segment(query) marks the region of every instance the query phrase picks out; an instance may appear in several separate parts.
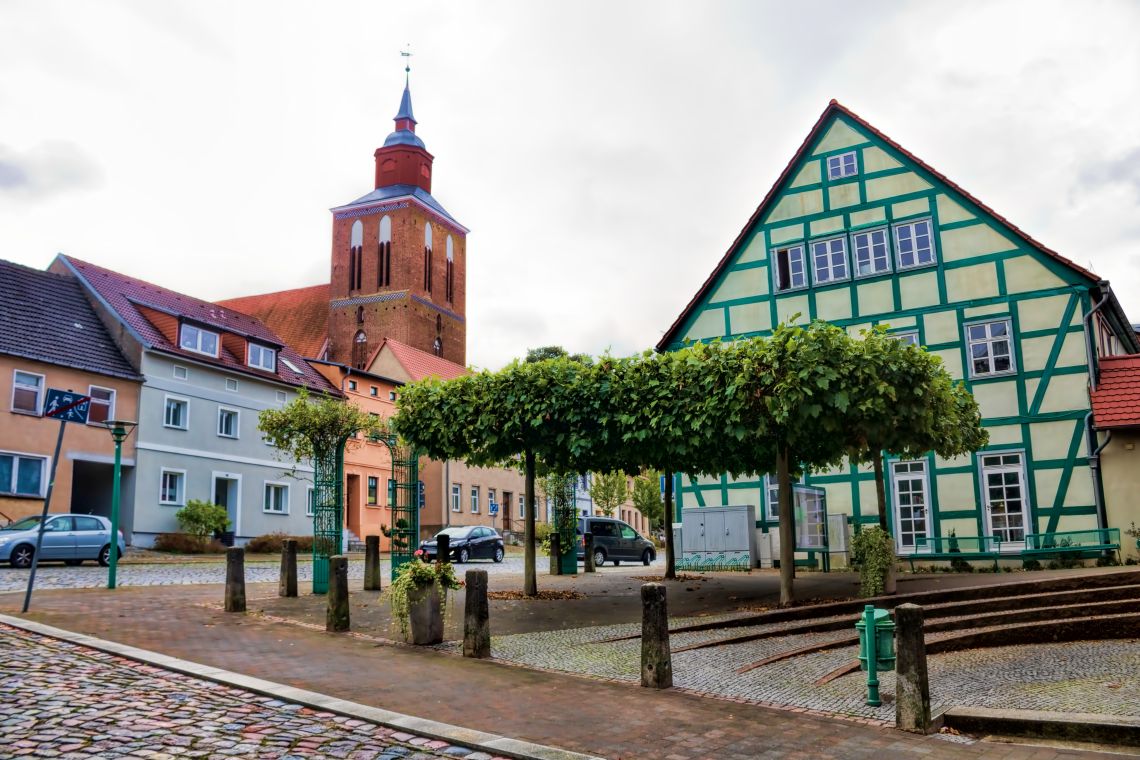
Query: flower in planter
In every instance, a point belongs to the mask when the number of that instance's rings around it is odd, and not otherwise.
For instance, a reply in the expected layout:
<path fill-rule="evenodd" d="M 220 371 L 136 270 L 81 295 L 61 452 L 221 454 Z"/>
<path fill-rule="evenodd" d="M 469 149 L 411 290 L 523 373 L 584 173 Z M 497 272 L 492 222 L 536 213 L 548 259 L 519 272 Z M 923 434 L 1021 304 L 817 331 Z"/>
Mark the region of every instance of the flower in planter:
<path fill-rule="evenodd" d="M 403 635 L 407 639 L 412 606 L 422 600 L 424 593 L 431 594 L 438 603 L 441 620 L 448 590 L 455 590 L 461 587 L 450 563 L 437 564 L 424 562 L 418 556 L 399 568 L 395 578 L 385 593 L 394 618 L 398 621 Z"/>

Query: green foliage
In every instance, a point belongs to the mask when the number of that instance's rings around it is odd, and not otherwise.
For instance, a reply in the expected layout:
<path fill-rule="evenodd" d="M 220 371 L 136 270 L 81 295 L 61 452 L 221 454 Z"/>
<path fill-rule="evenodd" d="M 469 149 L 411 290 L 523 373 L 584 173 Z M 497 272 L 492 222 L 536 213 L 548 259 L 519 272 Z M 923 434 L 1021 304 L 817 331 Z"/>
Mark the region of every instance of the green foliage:
<path fill-rule="evenodd" d="M 153 546 L 154 551 L 184 554 L 225 553 L 226 547 L 220 542 L 211 538 L 183 533 L 160 533 L 155 538 Z"/>
<path fill-rule="evenodd" d="M 572 474 L 549 473 L 539 481 L 538 486 L 544 496 L 550 500 L 552 506 L 553 520 L 552 532 L 559 534 L 561 554 L 565 555 L 574 550 L 576 543 L 576 531 L 578 521 L 574 496 L 576 476 Z M 546 548 L 549 554 L 549 539 L 546 540 Z"/>
<path fill-rule="evenodd" d="M 607 517 L 612 517 L 616 509 L 626 502 L 629 496 L 628 478 L 622 470 L 615 470 L 607 473 L 593 473 L 589 493 L 597 510 Z"/>
<path fill-rule="evenodd" d="M 283 550 L 284 541 L 291 538 L 297 541 L 297 551 L 307 553 L 313 550 L 314 536 L 290 536 L 282 532 L 275 532 L 251 538 L 245 546 L 247 553 L 279 553 Z"/>
<path fill-rule="evenodd" d="M 646 518 L 653 529 L 662 527 L 664 520 L 664 504 L 659 486 L 661 473 L 654 470 L 645 470 L 634 479 L 634 484 L 632 498 L 634 505 Z"/>
<path fill-rule="evenodd" d="M 230 524 L 226 508 L 206 501 L 190 499 L 186 505 L 175 513 L 175 517 L 182 532 L 201 538 L 205 538 L 219 532 L 225 531 Z"/>
<path fill-rule="evenodd" d="M 551 524 L 544 522 L 536 522 L 535 527 L 535 542 L 542 548 L 543 552 L 549 554 L 550 548 L 550 537 L 555 530 Z"/>
<path fill-rule="evenodd" d="M 397 571 L 396 576 L 384 594 L 388 601 L 394 618 L 398 621 L 402 634 L 406 637 L 408 633 L 408 623 L 411 605 L 411 593 L 434 585 L 446 611 L 446 595 L 448 590 L 455 590 L 461 586 L 450 563 L 425 563 L 417 557 L 402 565 Z"/>
<path fill-rule="evenodd" d="M 531 363 L 542 361 L 549 359 L 568 358 L 573 361 L 587 364 L 591 364 L 594 360 L 588 355 L 579 353 L 577 354 L 569 354 L 565 349 L 560 346 L 546 346 L 532 349 L 528 349 L 525 361 Z"/>
<path fill-rule="evenodd" d="M 312 397 L 303 388 L 295 399 L 280 409 L 265 409 L 259 415 L 258 428 L 264 435 L 267 442 L 297 462 L 337 452 L 347 439 L 359 430 L 368 436 L 377 436 L 387 432 L 385 422 L 342 400 L 329 396 Z"/>
<path fill-rule="evenodd" d="M 861 529 L 852 540 L 852 560 L 859 566 L 860 580 L 860 596 L 871 597 L 880 595 L 884 592 L 886 576 L 895 559 L 893 540 L 889 534 L 877 526 L 869 526 Z"/>

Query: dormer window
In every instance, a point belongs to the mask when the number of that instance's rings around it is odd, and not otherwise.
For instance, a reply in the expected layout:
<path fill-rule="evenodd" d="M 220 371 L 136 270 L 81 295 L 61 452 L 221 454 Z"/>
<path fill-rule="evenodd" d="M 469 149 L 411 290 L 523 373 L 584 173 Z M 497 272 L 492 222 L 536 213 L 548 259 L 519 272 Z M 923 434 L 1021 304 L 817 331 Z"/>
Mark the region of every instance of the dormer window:
<path fill-rule="evenodd" d="M 828 177 L 832 180 L 840 179 L 857 174 L 857 164 L 855 151 L 852 151 L 835 156 L 832 156 L 827 159 L 828 171 Z"/>
<path fill-rule="evenodd" d="M 182 324 L 180 334 L 180 347 L 184 350 L 216 357 L 218 356 L 219 337 L 217 333 L 187 324 Z"/>
<path fill-rule="evenodd" d="M 269 372 L 276 372 L 276 350 L 250 342 L 248 350 L 248 365 L 253 368 L 263 369 Z"/>

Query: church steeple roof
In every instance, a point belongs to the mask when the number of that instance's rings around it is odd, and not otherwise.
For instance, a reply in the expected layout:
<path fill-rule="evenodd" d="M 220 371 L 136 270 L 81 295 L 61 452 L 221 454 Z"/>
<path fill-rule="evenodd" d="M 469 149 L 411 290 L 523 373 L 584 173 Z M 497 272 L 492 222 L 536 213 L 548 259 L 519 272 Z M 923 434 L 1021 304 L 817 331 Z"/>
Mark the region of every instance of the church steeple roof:
<path fill-rule="evenodd" d="M 416 121 L 413 114 L 409 82 L 406 79 L 406 82 L 400 104 L 399 111 L 395 118 L 398 124 L 402 119 L 411 122 L 411 129 L 413 132 Z"/>
<path fill-rule="evenodd" d="M 426 150 L 426 146 L 420 138 L 414 134 L 417 122 L 414 117 L 413 113 L 410 89 L 410 84 L 407 78 L 408 69 L 406 69 L 406 81 L 400 104 L 399 111 L 394 118 L 396 129 L 385 139 L 384 146 L 405 145 L 412 145 Z"/>

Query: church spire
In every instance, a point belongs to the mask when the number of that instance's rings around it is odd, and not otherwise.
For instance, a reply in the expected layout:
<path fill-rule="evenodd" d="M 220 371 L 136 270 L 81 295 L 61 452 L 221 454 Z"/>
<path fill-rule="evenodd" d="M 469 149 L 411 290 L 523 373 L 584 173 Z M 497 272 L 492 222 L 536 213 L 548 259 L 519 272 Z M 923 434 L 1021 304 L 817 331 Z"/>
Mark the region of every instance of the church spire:
<path fill-rule="evenodd" d="M 416 122 L 413 114 L 410 90 L 410 58 L 412 54 L 409 50 L 401 51 L 401 56 L 405 57 L 405 85 L 398 112 L 394 119 L 397 131 L 409 131 L 414 133 Z"/>
<path fill-rule="evenodd" d="M 405 59 L 405 85 L 397 114 L 394 118 L 395 130 L 388 135 L 383 144 L 375 153 L 376 163 L 376 188 L 386 187 L 394 185 L 415 185 L 430 193 L 432 156 L 428 153 L 422 140 L 415 134 L 416 120 L 413 114 L 410 87 L 410 51 L 405 50 L 400 52 Z"/>

